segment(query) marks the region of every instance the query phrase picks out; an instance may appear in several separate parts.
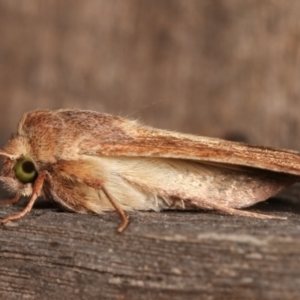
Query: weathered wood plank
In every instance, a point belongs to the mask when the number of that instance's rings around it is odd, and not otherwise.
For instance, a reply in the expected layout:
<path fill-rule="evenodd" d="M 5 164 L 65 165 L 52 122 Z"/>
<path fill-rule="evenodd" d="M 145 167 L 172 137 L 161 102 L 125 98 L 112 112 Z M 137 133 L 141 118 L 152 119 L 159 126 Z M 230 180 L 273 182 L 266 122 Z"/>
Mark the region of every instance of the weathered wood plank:
<path fill-rule="evenodd" d="M 274 199 L 254 207 L 262 212 L 287 216 L 289 220 L 258 220 L 250 218 L 235 217 L 203 212 L 164 212 L 160 213 L 142 212 L 130 214 L 131 225 L 122 235 L 115 233 L 119 220 L 117 214 L 109 213 L 102 216 L 73 214 L 62 212 L 52 206 L 40 204 L 25 218 L 0 229 L 0 293 L 2 299 L 62 299 L 64 295 L 78 299 L 181 299 L 186 298 L 197 299 L 231 299 L 297 299 L 300 281 L 300 205 L 297 200 L 300 189 L 296 186 L 290 189 L 279 199 Z M 1 218 L 17 211 L 21 207 L 3 207 L 0 212 Z"/>

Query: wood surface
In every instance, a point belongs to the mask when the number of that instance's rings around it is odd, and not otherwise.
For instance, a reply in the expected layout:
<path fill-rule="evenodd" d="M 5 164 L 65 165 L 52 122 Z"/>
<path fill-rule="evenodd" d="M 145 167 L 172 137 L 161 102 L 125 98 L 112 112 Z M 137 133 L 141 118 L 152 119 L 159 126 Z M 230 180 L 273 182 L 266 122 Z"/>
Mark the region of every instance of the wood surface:
<path fill-rule="evenodd" d="M 138 212 L 129 214 L 130 222 L 129 228 L 122 234 L 115 233 L 120 221 L 116 213 L 106 213 L 101 216 L 93 215 L 85 215 L 63 212 L 54 205 L 44 201 L 37 203 L 32 212 L 24 218 L 16 222 L 12 222 L 0 229 L 0 299 L 62 299 L 66 296 L 70 299 L 188 299 L 275 299 L 298 299 L 300 276 L 300 186 L 295 185 L 276 197 L 253 207 L 251 210 L 288 217 L 288 220 L 265 220 L 223 215 L 212 212 Z M 20 205 L 12 207 L 1 206 L 0 218 L 21 210 Z"/>

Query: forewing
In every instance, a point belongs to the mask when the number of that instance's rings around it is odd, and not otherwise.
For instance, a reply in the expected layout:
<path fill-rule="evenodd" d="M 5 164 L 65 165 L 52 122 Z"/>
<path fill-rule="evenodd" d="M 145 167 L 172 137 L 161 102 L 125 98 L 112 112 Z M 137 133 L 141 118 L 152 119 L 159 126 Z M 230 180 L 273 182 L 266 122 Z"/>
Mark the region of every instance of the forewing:
<path fill-rule="evenodd" d="M 298 152 L 289 150 L 284 150 L 255 146 L 213 138 L 184 134 L 156 129 L 140 125 L 136 122 L 120 118 L 116 119 L 113 117 L 110 123 L 109 131 L 105 130 L 105 135 L 101 136 L 102 127 L 98 127 L 98 135 L 89 136 L 84 139 L 81 144 L 81 154 L 112 156 L 141 157 L 158 157 L 184 159 L 213 164 L 222 164 L 223 167 L 238 166 L 243 166 L 296 175 L 300 176 L 300 157 Z"/>

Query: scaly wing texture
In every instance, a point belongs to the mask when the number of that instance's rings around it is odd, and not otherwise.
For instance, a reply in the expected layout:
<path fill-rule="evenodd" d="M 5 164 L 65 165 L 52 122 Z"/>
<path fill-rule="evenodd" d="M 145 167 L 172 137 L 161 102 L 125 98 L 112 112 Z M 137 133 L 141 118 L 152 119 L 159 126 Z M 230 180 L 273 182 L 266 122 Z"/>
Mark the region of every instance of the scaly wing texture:
<path fill-rule="evenodd" d="M 217 139 L 161 130 L 141 125 L 136 122 L 109 115 L 89 112 L 61 110 L 55 112 L 58 117 L 62 119 L 66 128 L 70 128 L 74 131 L 70 136 L 70 140 L 67 144 L 67 151 L 75 143 L 78 147 L 78 154 L 136 157 L 154 157 L 177 158 L 205 162 L 244 166 L 297 175 L 300 175 L 300 157 L 298 152 L 287 150 L 281 150 L 263 147 L 258 147 L 245 144 Z"/>

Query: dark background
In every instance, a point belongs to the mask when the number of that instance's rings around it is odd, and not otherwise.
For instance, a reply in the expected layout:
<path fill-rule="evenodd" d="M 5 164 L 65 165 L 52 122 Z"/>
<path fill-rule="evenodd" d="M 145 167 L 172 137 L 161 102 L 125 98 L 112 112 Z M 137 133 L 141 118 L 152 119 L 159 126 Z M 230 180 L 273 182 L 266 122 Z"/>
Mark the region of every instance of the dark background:
<path fill-rule="evenodd" d="M 40 108 L 59 108 L 64 107 L 90 109 L 139 119 L 152 126 L 204 135 L 223 137 L 236 133 L 243 134 L 251 143 L 300 149 L 299 103 L 300 55 L 299 46 L 300 36 L 299 1 L 222 0 L 154 0 L 150 1 L 130 0 L 87 0 L 83 1 L 37 0 L 1 0 L 0 5 L 0 123 L 2 144 L 16 128 L 17 122 L 25 111 Z"/>

